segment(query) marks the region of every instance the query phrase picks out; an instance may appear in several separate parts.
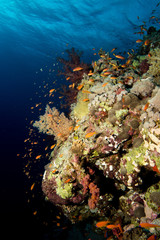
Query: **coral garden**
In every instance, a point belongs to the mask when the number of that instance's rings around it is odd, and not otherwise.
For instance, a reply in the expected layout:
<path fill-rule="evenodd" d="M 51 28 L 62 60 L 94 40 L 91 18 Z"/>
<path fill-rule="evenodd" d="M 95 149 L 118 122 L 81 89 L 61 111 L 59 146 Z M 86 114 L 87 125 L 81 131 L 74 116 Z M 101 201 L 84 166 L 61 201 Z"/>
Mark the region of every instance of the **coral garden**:
<path fill-rule="evenodd" d="M 47 200 L 60 207 L 65 215 L 74 223 L 88 219 L 93 219 L 94 230 L 100 233 L 107 228 L 103 226 L 97 229 L 96 223 L 102 221 L 107 221 L 115 227 L 108 229 L 109 236 L 113 235 L 113 239 L 147 239 L 151 236 L 154 235 L 160 238 L 160 227 L 147 227 L 152 224 L 160 225 L 160 40 L 160 32 L 149 30 L 145 40 L 143 40 L 142 45 L 137 53 L 129 53 L 127 60 L 122 56 L 111 53 L 106 53 L 101 49 L 99 53 L 100 57 L 98 61 L 93 62 L 91 70 L 83 74 L 81 79 L 76 87 L 77 95 L 77 101 L 71 105 L 71 112 L 68 119 L 63 113 L 60 114 L 56 108 L 51 108 L 47 105 L 45 113 L 39 120 L 34 122 L 34 126 L 38 127 L 39 131 L 54 136 L 57 141 L 56 145 L 50 156 L 50 162 L 45 167 L 42 183 L 42 189 Z M 146 223 L 146 227 L 141 227 L 142 223 Z M 74 70 L 80 73 L 81 68 Z"/>

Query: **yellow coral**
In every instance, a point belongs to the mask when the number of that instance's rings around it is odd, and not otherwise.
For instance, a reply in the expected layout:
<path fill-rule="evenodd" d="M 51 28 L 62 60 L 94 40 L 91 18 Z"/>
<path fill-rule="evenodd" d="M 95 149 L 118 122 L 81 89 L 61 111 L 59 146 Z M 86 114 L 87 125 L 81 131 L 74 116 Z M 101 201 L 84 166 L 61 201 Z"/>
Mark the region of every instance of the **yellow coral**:
<path fill-rule="evenodd" d="M 79 92 L 78 94 L 78 98 L 77 103 L 73 109 L 72 113 L 74 116 L 75 117 L 81 120 L 82 118 L 88 114 L 88 102 L 85 102 L 82 100 L 88 98 L 88 94 L 87 93 Z"/>
<path fill-rule="evenodd" d="M 148 69 L 147 74 L 157 77 L 160 76 L 160 56 L 159 58 L 160 54 L 160 48 L 156 47 L 158 48 L 153 49 L 150 51 L 151 57 L 147 57 L 148 63 L 150 64 L 149 71 Z"/>

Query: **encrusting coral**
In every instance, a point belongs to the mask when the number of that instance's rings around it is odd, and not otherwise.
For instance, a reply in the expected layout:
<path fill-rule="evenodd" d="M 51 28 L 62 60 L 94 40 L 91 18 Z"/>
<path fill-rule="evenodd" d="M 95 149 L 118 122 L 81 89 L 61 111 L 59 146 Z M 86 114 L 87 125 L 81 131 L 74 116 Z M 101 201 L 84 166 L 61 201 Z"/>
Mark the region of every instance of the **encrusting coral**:
<path fill-rule="evenodd" d="M 157 65 L 159 49 L 153 49 L 150 61 L 146 55 L 146 58 L 151 65 L 146 73 L 140 72 L 138 76 L 135 68 L 132 64 L 133 60 L 129 59 L 124 63 L 125 67 L 118 61 L 110 58 L 108 53 L 103 53 L 98 61 L 93 63 L 93 71 L 83 75 L 82 81 L 77 86 L 79 91 L 76 104 L 74 103 L 71 107 L 70 119 L 66 118 L 63 113 L 59 114 L 58 110 L 47 106 L 45 114 L 40 116 L 40 120 L 35 122 L 33 126 L 38 127 L 39 131 L 47 134 L 54 135 L 57 141 L 57 145 L 51 154 L 50 162 L 45 168 L 45 172 L 43 176 L 42 187 L 44 193 L 49 201 L 61 207 L 65 215 L 74 223 L 78 221 L 78 217 L 81 212 L 82 220 L 91 216 L 98 219 L 109 219 L 113 223 L 117 218 L 123 220 L 124 236 L 127 236 L 127 232 L 149 218 L 150 224 L 158 218 L 160 209 L 159 202 L 155 198 L 159 196 L 159 192 L 154 189 L 152 190 L 154 184 L 158 184 L 160 171 L 160 89 L 154 80 L 155 75 L 158 76 L 159 70 Z M 85 110 L 82 115 L 83 103 L 85 103 Z M 152 207 L 151 202 L 155 203 L 157 207 Z M 120 55 L 114 55 L 118 58 L 124 59 Z M 146 236 L 148 235 L 141 229 L 140 231 Z M 116 230 L 114 235 L 119 236 Z M 157 176 L 154 181 L 153 174 Z M 145 172 L 147 177 L 143 177 Z M 149 215 L 149 210 L 153 213 Z M 156 234 L 159 234 L 156 229 Z"/>

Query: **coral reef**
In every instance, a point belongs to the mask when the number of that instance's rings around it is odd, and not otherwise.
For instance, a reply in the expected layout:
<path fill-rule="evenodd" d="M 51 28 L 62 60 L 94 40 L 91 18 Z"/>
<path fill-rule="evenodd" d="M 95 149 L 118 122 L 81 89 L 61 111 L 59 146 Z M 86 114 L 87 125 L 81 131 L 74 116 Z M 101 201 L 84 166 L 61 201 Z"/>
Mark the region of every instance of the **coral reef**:
<path fill-rule="evenodd" d="M 145 223 L 155 223 L 159 221 L 160 209 L 159 193 L 160 169 L 160 89 L 155 80 L 159 74 L 159 61 L 158 57 L 159 51 L 158 47 L 150 51 L 152 56 L 144 55 L 140 65 L 142 69 L 147 62 L 150 66 L 139 72 L 140 61 L 136 66 L 134 60 L 138 61 L 138 56 L 134 56 L 135 60 L 130 58 L 123 64 L 117 60 L 110 58 L 109 53 L 106 54 L 102 49 L 100 52 L 100 59 L 92 64 L 93 70 L 88 73 L 83 75 L 79 81 L 78 88 L 77 103 L 72 104 L 71 108 L 70 119 L 66 118 L 63 113 L 59 114 L 55 108 L 51 109 L 47 105 L 45 115 L 40 116 L 40 120 L 35 122 L 33 126 L 38 127 L 39 131 L 56 136 L 57 144 L 50 157 L 50 162 L 45 168 L 42 184 L 42 189 L 47 199 L 62 209 L 64 214 L 74 223 L 80 220 L 78 215 L 81 215 L 81 220 L 91 217 L 100 221 L 107 219 L 113 224 L 121 224 L 123 232 L 120 227 L 113 229 L 113 233 L 119 240 L 123 234 L 123 239 L 139 239 L 147 239 L 153 233 L 160 236 L 158 228 L 147 232 L 138 224 Z M 123 56 L 115 55 L 115 57 L 120 58 L 124 61 Z"/>

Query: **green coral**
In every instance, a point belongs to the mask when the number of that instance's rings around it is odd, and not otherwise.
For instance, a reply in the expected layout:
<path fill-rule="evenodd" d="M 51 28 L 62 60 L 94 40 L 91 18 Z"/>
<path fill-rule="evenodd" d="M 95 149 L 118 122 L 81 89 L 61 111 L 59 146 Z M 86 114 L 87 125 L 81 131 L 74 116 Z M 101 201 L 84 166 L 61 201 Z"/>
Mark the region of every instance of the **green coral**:
<path fill-rule="evenodd" d="M 157 182 L 159 183 L 153 185 L 147 189 L 147 191 L 145 195 L 145 199 L 149 207 L 152 208 L 153 211 L 157 211 L 160 204 L 160 182 Z"/>
<path fill-rule="evenodd" d="M 124 119 L 124 118 L 128 113 L 128 109 L 121 109 L 116 111 L 116 116 L 118 120 L 120 120 Z"/>
<path fill-rule="evenodd" d="M 61 178 L 56 178 L 57 188 L 56 187 L 56 192 L 60 197 L 64 199 L 69 198 L 71 198 L 73 194 L 72 195 L 72 190 L 73 184 L 71 183 L 64 183 L 63 180 L 59 179 Z"/>
<path fill-rule="evenodd" d="M 135 169 L 139 168 L 141 166 L 145 165 L 145 155 L 147 150 L 144 146 L 144 144 L 141 144 L 139 147 L 128 150 L 130 151 L 126 154 L 125 154 L 123 158 L 126 159 L 127 163 L 126 161 L 126 167 L 125 165 L 128 174 L 129 174 L 133 173 Z"/>

